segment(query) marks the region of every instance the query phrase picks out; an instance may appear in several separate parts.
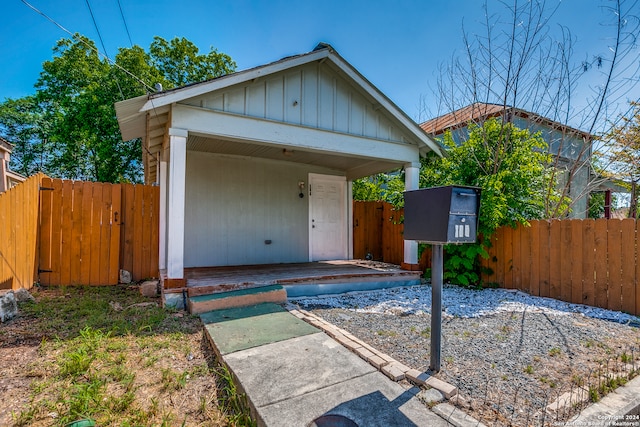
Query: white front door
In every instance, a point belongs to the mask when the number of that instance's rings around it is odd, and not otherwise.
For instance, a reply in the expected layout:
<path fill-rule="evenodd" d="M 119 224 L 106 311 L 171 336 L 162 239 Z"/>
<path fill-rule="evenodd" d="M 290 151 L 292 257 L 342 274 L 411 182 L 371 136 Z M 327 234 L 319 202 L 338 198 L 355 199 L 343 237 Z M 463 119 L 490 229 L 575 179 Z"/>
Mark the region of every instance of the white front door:
<path fill-rule="evenodd" d="M 347 184 L 345 177 L 327 175 L 309 174 L 310 247 L 310 261 L 347 259 L 348 255 L 347 212 L 346 206 Z"/>

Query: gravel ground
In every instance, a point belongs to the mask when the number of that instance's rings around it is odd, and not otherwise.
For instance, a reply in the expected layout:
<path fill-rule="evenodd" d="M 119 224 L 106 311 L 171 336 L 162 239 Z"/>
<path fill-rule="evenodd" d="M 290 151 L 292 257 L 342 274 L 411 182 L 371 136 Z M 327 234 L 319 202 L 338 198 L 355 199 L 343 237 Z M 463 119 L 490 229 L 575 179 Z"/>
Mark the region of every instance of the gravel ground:
<path fill-rule="evenodd" d="M 445 286 L 443 291 L 442 370 L 437 376 L 458 387 L 462 398 L 458 404 L 472 415 L 490 425 L 550 425 L 567 419 L 588 403 L 576 404 L 555 412 L 545 411 L 546 407 L 567 391 L 577 396 L 579 387 L 596 389 L 604 383 L 603 376 L 620 371 L 626 374 L 640 366 L 640 319 L 627 314 L 529 296 L 525 293 L 498 289 L 477 291 Z M 431 287 L 424 286 L 324 297 L 294 299 L 293 303 L 311 311 L 409 366 L 421 370 L 428 369 L 430 354 L 430 319 Z"/>

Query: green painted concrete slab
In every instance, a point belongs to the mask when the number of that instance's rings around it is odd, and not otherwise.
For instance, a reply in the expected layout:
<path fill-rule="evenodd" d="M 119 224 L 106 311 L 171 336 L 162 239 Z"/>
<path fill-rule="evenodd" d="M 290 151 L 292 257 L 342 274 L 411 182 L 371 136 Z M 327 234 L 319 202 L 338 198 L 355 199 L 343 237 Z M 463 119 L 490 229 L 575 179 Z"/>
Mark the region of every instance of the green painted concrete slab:
<path fill-rule="evenodd" d="M 270 285 L 268 286 L 264 286 L 253 288 L 242 289 L 233 291 L 223 292 L 205 295 L 191 297 L 190 299 L 195 302 L 200 302 L 223 298 L 256 294 L 269 292 L 279 290 L 284 288 L 280 285 Z"/>
<path fill-rule="evenodd" d="M 320 332 L 318 329 L 297 318 L 277 304 L 269 303 L 258 304 L 258 305 L 220 310 L 200 314 L 200 316 L 218 351 L 223 355 L 289 339 Z"/>

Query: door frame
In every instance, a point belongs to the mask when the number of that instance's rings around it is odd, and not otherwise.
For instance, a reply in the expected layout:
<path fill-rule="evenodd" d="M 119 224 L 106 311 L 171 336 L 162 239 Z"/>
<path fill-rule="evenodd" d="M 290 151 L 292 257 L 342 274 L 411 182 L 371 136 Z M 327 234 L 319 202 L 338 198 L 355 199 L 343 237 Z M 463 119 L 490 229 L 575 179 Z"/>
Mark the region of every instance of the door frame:
<path fill-rule="evenodd" d="M 313 255 L 313 240 L 312 217 L 313 213 L 312 202 L 313 204 L 312 196 L 313 190 L 312 186 L 314 181 L 331 181 L 343 183 L 343 211 L 341 216 L 342 220 L 342 226 L 341 224 L 343 238 L 342 247 L 343 259 L 351 259 L 353 256 L 353 249 L 352 244 L 353 240 L 352 219 L 352 182 L 346 179 L 346 176 L 308 173 L 308 225 L 309 247 L 309 262 L 315 261 Z"/>

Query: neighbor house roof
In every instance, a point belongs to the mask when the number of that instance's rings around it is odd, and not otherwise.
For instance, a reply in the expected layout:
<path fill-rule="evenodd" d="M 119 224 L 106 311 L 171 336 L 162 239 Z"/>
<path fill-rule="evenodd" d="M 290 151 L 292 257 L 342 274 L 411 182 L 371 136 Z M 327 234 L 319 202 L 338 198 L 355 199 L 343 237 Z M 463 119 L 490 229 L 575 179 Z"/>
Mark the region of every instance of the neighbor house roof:
<path fill-rule="evenodd" d="M 453 130 L 467 126 L 471 123 L 478 123 L 491 118 L 500 117 L 504 115 L 520 117 L 531 121 L 537 123 L 543 124 L 551 128 L 563 130 L 566 132 L 577 134 L 585 138 L 590 138 L 590 134 L 531 112 L 511 106 L 505 106 L 500 104 L 482 103 L 474 103 L 449 113 L 442 115 L 433 119 L 423 122 L 420 126 L 424 131 L 430 135 L 435 136 L 443 134 L 448 130 Z"/>

